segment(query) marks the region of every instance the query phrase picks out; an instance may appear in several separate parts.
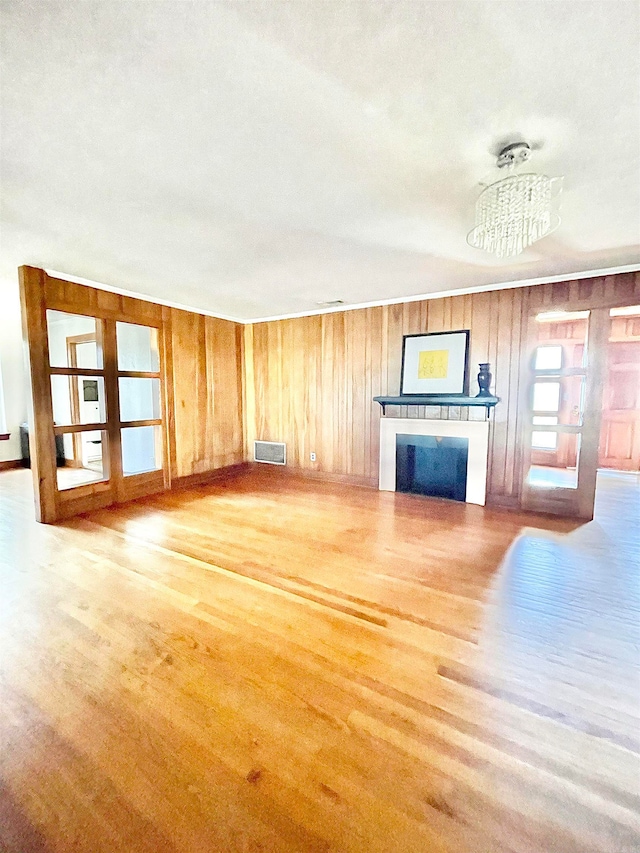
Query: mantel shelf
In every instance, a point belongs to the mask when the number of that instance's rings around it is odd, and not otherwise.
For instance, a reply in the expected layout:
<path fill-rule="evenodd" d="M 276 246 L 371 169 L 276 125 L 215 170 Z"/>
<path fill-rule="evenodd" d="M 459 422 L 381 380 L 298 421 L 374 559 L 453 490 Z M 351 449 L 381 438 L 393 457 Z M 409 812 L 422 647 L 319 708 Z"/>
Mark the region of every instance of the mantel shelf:
<path fill-rule="evenodd" d="M 403 395 L 401 396 L 377 396 L 372 399 L 381 405 L 384 416 L 387 405 L 400 406 L 438 406 L 485 407 L 489 412 L 501 399 L 494 396 L 477 396 L 473 397 L 453 395 Z"/>

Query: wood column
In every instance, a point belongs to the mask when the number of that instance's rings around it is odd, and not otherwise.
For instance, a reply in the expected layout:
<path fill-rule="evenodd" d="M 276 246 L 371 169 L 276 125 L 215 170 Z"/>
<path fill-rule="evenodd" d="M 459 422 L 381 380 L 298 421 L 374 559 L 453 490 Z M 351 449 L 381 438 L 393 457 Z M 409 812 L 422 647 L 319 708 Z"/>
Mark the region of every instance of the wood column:
<path fill-rule="evenodd" d="M 22 266 L 19 272 L 23 338 L 27 363 L 27 373 L 30 389 L 28 400 L 29 445 L 35 497 L 36 517 L 39 522 L 50 523 L 56 519 L 56 453 L 55 436 L 52 428 L 53 420 L 51 385 L 46 366 L 49 362 L 49 354 L 45 300 L 45 272 L 40 269 Z"/>

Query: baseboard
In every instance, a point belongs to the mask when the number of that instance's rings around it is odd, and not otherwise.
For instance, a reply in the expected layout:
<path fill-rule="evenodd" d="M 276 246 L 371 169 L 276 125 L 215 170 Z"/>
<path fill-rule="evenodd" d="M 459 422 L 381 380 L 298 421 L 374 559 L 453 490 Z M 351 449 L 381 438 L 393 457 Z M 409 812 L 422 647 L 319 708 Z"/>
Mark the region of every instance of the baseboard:
<path fill-rule="evenodd" d="M 488 494 L 486 497 L 486 506 L 492 508 L 521 511 L 522 507 L 519 498 L 511 496 L 493 495 Z"/>
<path fill-rule="evenodd" d="M 21 460 L 9 460 L 5 461 L 0 461 L 0 471 L 8 470 L 23 467 Z"/>
<path fill-rule="evenodd" d="M 187 489 L 193 487 L 211 484 L 235 477 L 249 470 L 249 463 L 243 462 L 209 471 L 196 474 L 173 478 L 171 482 L 171 491 L 176 490 Z"/>
<path fill-rule="evenodd" d="M 288 466 L 281 466 L 252 462 L 248 464 L 252 472 L 270 473 L 276 476 L 283 474 L 298 477 L 302 479 L 320 481 L 368 488 L 378 489 L 378 478 L 367 478 L 344 474 L 326 472 Z"/>

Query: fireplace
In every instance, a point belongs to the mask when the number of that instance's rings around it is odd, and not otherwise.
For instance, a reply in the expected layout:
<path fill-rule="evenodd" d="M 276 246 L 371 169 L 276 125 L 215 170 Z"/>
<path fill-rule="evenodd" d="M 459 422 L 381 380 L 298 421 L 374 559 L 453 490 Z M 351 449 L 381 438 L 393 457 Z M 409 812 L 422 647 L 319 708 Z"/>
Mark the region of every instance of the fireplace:
<path fill-rule="evenodd" d="M 459 437 L 445 437 L 429 435 L 416 435 L 396 434 L 396 490 L 466 502 L 467 467 L 468 459 L 468 439 Z"/>
<path fill-rule="evenodd" d="M 462 421 L 383 417 L 380 422 L 380 452 L 379 489 L 389 491 L 404 490 L 485 505 L 486 496 L 489 426 L 486 420 Z"/>

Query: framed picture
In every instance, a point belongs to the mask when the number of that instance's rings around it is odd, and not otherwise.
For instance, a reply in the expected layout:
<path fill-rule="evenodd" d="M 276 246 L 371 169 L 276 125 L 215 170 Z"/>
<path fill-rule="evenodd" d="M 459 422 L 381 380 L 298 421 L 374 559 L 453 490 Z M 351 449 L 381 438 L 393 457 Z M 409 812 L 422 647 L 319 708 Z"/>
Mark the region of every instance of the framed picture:
<path fill-rule="evenodd" d="M 98 384 L 97 380 L 83 380 L 83 400 L 86 402 L 99 402 L 98 389 Z"/>
<path fill-rule="evenodd" d="M 403 339 L 402 365 L 400 395 L 468 395 L 468 372 L 469 330 L 406 335 Z"/>

